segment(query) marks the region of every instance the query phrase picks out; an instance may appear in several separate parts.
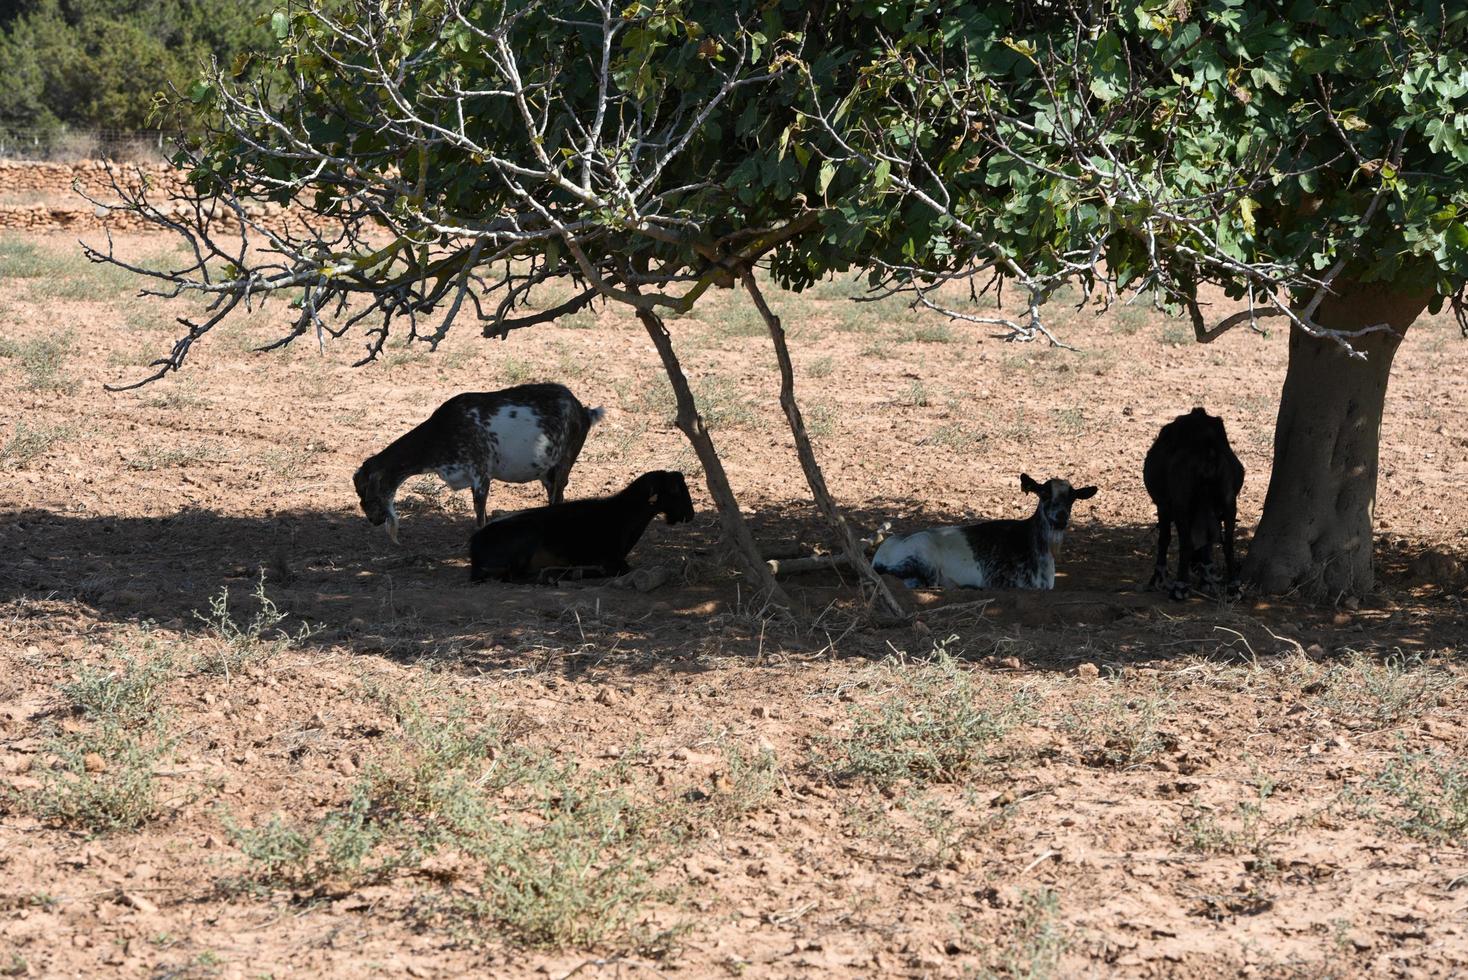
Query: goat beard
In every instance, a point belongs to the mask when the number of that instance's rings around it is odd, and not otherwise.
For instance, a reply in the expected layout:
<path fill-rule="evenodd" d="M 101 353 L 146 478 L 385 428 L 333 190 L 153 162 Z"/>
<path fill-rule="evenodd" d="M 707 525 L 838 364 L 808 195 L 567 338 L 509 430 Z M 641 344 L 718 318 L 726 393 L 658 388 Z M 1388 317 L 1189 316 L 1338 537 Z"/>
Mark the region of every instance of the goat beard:
<path fill-rule="evenodd" d="M 387 534 L 394 545 L 399 544 L 398 527 L 398 518 L 394 515 L 389 515 L 385 525 Z"/>
<path fill-rule="evenodd" d="M 1051 537 L 1048 544 L 1050 553 L 1053 560 L 1058 560 L 1060 556 L 1061 546 L 1063 539 L 1061 535 L 1057 534 Z"/>

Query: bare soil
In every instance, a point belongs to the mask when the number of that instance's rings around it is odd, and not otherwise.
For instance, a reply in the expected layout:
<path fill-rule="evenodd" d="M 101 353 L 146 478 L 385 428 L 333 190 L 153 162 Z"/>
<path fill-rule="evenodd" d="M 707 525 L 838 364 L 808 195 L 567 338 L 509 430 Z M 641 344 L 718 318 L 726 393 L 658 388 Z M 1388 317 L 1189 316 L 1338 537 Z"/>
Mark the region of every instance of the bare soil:
<path fill-rule="evenodd" d="M 833 574 L 790 579 L 806 627 L 781 623 L 738 587 L 651 345 L 634 319 L 613 309 L 489 342 L 463 324 L 434 355 L 393 344 L 382 362 L 356 369 L 357 340 L 253 354 L 289 317 L 279 303 L 203 339 L 185 373 L 132 393 L 106 393 L 170 347 L 185 306 L 133 299 L 128 282 L 80 262 L 68 235 L 0 239 L 0 937 L 0 974 L 42 976 L 528 975 L 857 976 L 1441 976 L 1468 973 L 1468 689 L 1464 686 L 1465 349 L 1447 316 L 1422 320 L 1405 340 L 1387 403 L 1377 516 L 1380 589 L 1324 607 L 1277 599 L 1172 602 L 1145 590 L 1154 538 L 1140 460 L 1159 426 L 1198 403 L 1223 416 L 1248 472 L 1239 519 L 1251 527 L 1264 500 L 1286 337 L 1238 331 L 1199 347 L 1182 324 L 1145 309 L 1061 313 L 1056 327 L 1080 352 L 1003 341 L 889 304 L 851 304 L 847 285 L 770 298 L 790 329 L 800 394 L 830 486 L 861 532 L 1028 513 L 1018 474 L 1099 484 L 1099 496 L 1077 506 L 1054 593 L 908 593 L 921 613 L 902 629 L 861 626 L 858 598 Z M 613 492 L 650 468 L 684 469 L 701 513 L 691 526 L 652 525 L 631 561 L 670 571 L 670 583 L 645 594 L 599 582 L 473 587 L 467 581 L 468 498 L 425 478 L 404 486 L 401 548 L 360 517 L 350 479 L 354 467 L 453 393 L 556 379 L 607 411 L 570 478 L 571 497 Z M 759 542 L 778 555 L 829 547 L 779 413 L 770 344 L 742 294 L 723 294 L 670 326 Z M 261 857 L 261 826 L 339 827 L 360 792 L 396 860 L 374 870 Z M 472 835 L 436 801 L 383 818 L 386 776 L 426 760 L 470 779 L 432 784 L 486 808 Z M 97 789 L 132 773 L 151 787 L 136 827 L 99 831 Z M 159 667 L 135 714 L 86 698 Z M 252 635 L 253 591 L 263 572 L 265 594 L 289 619 Z M 424 740 L 484 732 L 489 746 L 450 761 Z M 495 485 L 492 509 L 541 504 L 540 487 Z M 546 833 L 570 819 L 581 831 L 516 851 L 503 831 Z M 140 762 L 97 733 L 112 725 L 154 749 Z M 570 879 L 606 886 L 604 906 L 557 892 Z M 159 255 L 166 243 L 143 236 L 119 239 L 121 254 Z M 199 619 L 227 587 L 229 623 Z M 589 866 L 556 863 L 590 840 Z M 555 887 L 496 892 L 543 874 Z M 623 807 L 604 823 L 585 799 Z"/>

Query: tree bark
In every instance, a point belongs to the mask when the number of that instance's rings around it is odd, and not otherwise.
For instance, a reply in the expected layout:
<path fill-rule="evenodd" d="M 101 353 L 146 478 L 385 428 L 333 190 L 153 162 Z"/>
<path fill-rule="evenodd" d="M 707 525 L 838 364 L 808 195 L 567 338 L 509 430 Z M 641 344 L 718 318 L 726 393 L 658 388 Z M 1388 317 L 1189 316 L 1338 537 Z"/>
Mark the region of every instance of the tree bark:
<path fill-rule="evenodd" d="M 677 409 L 676 424 L 689 440 L 703 467 L 708 490 L 717 507 L 725 536 L 732 546 L 741 572 L 754 587 L 766 596 L 772 604 L 793 613 L 794 607 L 762 558 L 730 486 L 720 458 L 695 403 L 690 387 L 672 346 L 671 337 L 662 319 L 651 311 L 639 309 L 637 314 L 657 349 L 675 394 Z"/>
<path fill-rule="evenodd" d="M 1394 293 L 1383 284 L 1336 283 L 1336 292 L 1322 300 L 1314 319 L 1318 325 L 1334 330 L 1355 330 L 1384 322 L 1393 329 L 1352 339 L 1352 345 L 1367 355 L 1365 360 L 1350 357 L 1335 341 L 1314 337 L 1295 326 L 1291 330 L 1288 364 L 1275 432 L 1273 469 L 1262 515 L 1245 568 L 1245 576 L 1265 593 L 1299 591 L 1314 599 L 1369 592 L 1374 587 L 1373 534 L 1380 429 L 1391 363 L 1404 334 L 1428 303 L 1429 295 Z"/>
<path fill-rule="evenodd" d="M 781 322 L 766 303 L 751 268 L 747 266 L 742 271 L 743 282 L 767 326 L 775 349 L 781 377 L 780 402 L 787 419 L 807 482 L 819 509 L 836 535 L 838 545 L 850 566 L 855 570 L 880 606 L 881 614 L 889 620 L 905 620 L 906 614 L 886 584 L 872 567 L 850 527 L 831 496 L 812 448 L 794 392 L 793 368 Z"/>

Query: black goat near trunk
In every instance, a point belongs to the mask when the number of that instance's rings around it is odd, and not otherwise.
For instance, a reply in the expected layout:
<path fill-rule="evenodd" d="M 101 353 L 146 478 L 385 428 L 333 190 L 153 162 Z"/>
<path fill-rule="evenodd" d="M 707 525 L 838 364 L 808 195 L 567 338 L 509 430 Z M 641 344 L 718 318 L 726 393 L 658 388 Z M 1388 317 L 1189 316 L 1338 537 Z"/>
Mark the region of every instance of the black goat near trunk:
<path fill-rule="evenodd" d="M 1228 591 L 1235 592 L 1239 589 L 1234 553 L 1237 501 L 1245 476 L 1244 467 L 1229 444 L 1222 419 L 1208 414 L 1201 406 L 1165 425 L 1146 455 L 1143 470 L 1144 484 L 1158 512 L 1158 541 L 1155 569 L 1149 587 L 1167 588 L 1174 599 L 1185 599 L 1191 590 L 1195 564 L 1201 568 L 1206 584 L 1215 588 L 1219 584 L 1212 553 L 1213 544 L 1222 542 Z M 1177 579 L 1167 582 L 1167 554 L 1173 525 L 1178 531 L 1179 559 Z"/>

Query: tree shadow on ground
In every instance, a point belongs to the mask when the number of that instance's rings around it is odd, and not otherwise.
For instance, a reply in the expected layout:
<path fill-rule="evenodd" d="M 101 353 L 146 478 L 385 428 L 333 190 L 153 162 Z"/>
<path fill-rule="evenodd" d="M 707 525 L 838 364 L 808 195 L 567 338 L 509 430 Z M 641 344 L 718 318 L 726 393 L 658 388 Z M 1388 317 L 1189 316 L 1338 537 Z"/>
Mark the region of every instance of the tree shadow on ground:
<path fill-rule="evenodd" d="M 430 658 L 462 671 L 526 665 L 574 673 L 612 662 L 629 669 L 700 669 L 722 655 L 770 664 L 792 656 L 884 656 L 897 649 L 919 654 L 951 636 L 956 652 L 1062 671 L 1083 660 L 1113 665 L 1192 655 L 1255 656 L 1319 647 L 1318 655 L 1342 649 L 1422 651 L 1454 649 L 1463 641 L 1461 581 L 1412 586 L 1405 578 L 1413 547 L 1400 541 L 1380 559 L 1385 587 L 1354 610 L 1274 599 L 1222 603 L 1202 598 L 1178 604 L 1142 588 L 1152 569 L 1153 528 L 1149 525 L 1104 526 L 1082 516 L 1066 539 L 1054 592 L 906 592 L 917 614 L 911 624 L 881 629 L 856 626 L 862 606 L 850 575 L 822 572 L 791 577 L 786 583 L 810 628 L 782 629 L 728 571 L 714 515 L 704 512 L 692 524 L 672 528 L 656 521 L 632 555 L 634 566 L 663 566 L 671 572 L 670 584 L 645 594 L 595 580 L 550 586 L 469 584 L 467 566 L 468 515 L 433 508 L 404 516 L 400 547 L 353 511 L 289 511 L 266 516 L 236 516 L 192 508 L 167 517 L 118 517 L 31 510 L 13 513 L 0 522 L 0 603 L 44 616 L 47 602 L 78 602 L 105 625 L 150 622 L 187 633 L 203 627 L 194 615 L 225 587 L 240 619 L 252 613 L 250 595 L 263 572 L 269 596 L 293 618 L 319 626 L 312 643 L 408 661 Z M 750 515 L 756 537 L 768 551 L 787 556 L 827 548 L 829 537 L 811 505 L 796 503 Z M 854 526 L 866 534 L 897 513 L 896 530 L 964 520 L 968 516 L 929 511 L 902 500 L 847 511 Z"/>

